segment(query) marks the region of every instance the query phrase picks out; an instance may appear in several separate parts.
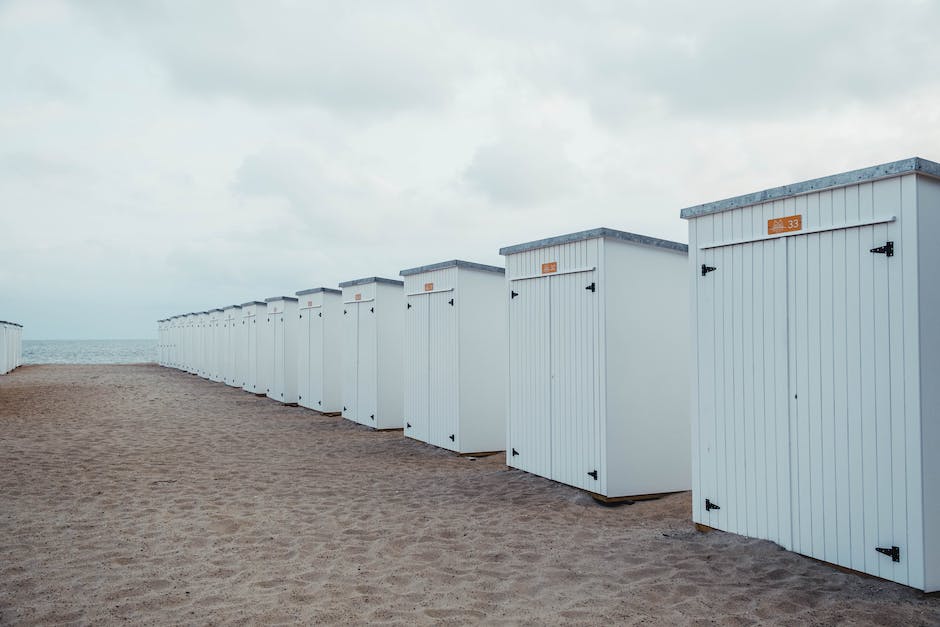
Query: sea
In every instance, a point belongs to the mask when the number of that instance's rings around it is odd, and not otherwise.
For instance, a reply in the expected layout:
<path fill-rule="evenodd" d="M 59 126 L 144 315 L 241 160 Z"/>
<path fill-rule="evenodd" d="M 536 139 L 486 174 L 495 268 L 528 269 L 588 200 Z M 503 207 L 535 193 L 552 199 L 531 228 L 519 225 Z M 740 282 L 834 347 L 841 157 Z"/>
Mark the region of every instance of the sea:
<path fill-rule="evenodd" d="M 125 340 L 23 340 L 22 360 L 23 364 L 113 364 L 155 362 L 157 358 L 157 339 Z"/>

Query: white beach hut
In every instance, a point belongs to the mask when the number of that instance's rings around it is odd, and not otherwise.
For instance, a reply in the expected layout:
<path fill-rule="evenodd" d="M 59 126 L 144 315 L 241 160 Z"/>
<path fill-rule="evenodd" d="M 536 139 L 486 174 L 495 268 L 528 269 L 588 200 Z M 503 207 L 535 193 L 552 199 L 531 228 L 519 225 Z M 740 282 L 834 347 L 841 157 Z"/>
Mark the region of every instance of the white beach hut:
<path fill-rule="evenodd" d="M 12 368 L 12 325 L 4 321 L 0 321 L 0 375 L 7 374 Z"/>
<path fill-rule="evenodd" d="M 163 353 L 164 357 L 163 365 L 167 367 L 174 367 L 174 337 L 176 320 L 176 316 L 172 316 L 164 321 L 164 349 Z"/>
<path fill-rule="evenodd" d="M 202 377 L 207 379 L 209 378 L 210 362 L 209 358 L 210 348 L 211 311 L 204 311 L 197 314 L 197 338 L 196 357 L 198 368 L 197 374 Z"/>
<path fill-rule="evenodd" d="M 344 330 L 342 365 L 343 371 L 343 416 L 358 423 L 378 429 L 403 429 L 402 384 L 402 358 L 404 313 L 405 309 L 403 282 L 385 278 L 371 277 L 341 283 L 343 300 Z"/>
<path fill-rule="evenodd" d="M 224 382 L 224 368 L 225 360 L 224 356 L 226 347 L 224 326 L 225 322 L 225 311 L 221 308 L 217 308 L 210 311 L 210 323 L 209 336 L 210 340 L 209 359 L 209 380 L 216 382 Z"/>
<path fill-rule="evenodd" d="M 11 370 L 18 368 L 22 365 L 22 338 L 23 326 L 18 323 L 11 323 L 13 330 L 11 365 Z"/>
<path fill-rule="evenodd" d="M 457 260 L 453 260 L 400 271 L 406 295 L 404 357 L 404 434 L 409 437 L 463 454 L 500 451 L 505 450 L 506 432 L 505 412 L 506 346 L 505 284 L 503 268 Z"/>
<path fill-rule="evenodd" d="M 249 350 L 249 340 L 248 325 L 243 306 L 239 304 L 234 323 L 234 327 L 235 357 L 236 361 L 235 368 L 235 375 L 236 379 L 234 385 L 237 387 L 245 388 L 248 380 L 249 362 L 248 354 Z"/>
<path fill-rule="evenodd" d="M 165 339 L 164 335 L 165 331 L 165 320 L 162 319 L 157 321 L 157 329 L 158 333 L 157 342 L 157 364 L 161 366 L 165 366 L 165 361 L 164 357 L 165 353 Z"/>
<path fill-rule="evenodd" d="M 296 292 L 298 303 L 298 403 L 302 406 L 325 413 L 341 412 L 342 407 L 342 381 L 341 370 L 343 326 L 343 307 L 341 290 L 319 287 Z"/>
<path fill-rule="evenodd" d="M 223 325 L 224 349 L 222 353 L 223 365 L 223 382 L 227 385 L 235 387 L 241 387 L 243 382 L 239 372 L 239 363 L 240 355 L 244 348 L 239 340 L 242 336 L 242 324 L 241 305 L 230 305 L 224 308 Z"/>
<path fill-rule="evenodd" d="M 693 520 L 700 525 L 769 540 L 798 553 L 931 592 L 940 590 L 940 353 L 940 328 L 935 319 L 940 306 L 940 254 L 933 242 L 940 234 L 940 164 L 913 158 L 684 209 L 681 214 L 689 223 L 694 360 L 697 366 L 692 380 Z"/>
<path fill-rule="evenodd" d="M 499 252 L 506 256 L 506 301 L 509 312 L 509 367 L 507 464 L 587 491 L 603 499 L 687 490 L 690 484 L 688 394 L 678 382 L 688 378 L 688 302 L 686 245 L 605 228 L 601 228 L 503 248 Z"/>
<path fill-rule="evenodd" d="M 6 374 L 12 370 L 12 331 L 13 326 L 5 321 L 0 321 L 0 374 Z"/>
<path fill-rule="evenodd" d="M 243 387 L 246 391 L 259 395 L 267 395 L 268 383 L 265 375 L 270 343 L 268 339 L 267 308 L 265 303 L 260 301 L 251 301 L 242 304 L 242 314 L 246 329 L 244 335 L 246 342 L 246 380 Z"/>
<path fill-rule="evenodd" d="M 188 338 L 187 329 L 189 321 L 188 314 L 184 314 L 176 316 L 175 335 L 177 339 L 177 345 L 175 351 L 175 367 L 182 371 L 187 371 L 187 362 L 186 364 L 188 345 Z"/>
<path fill-rule="evenodd" d="M 267 323 L 271 330 L 270 359 L 270 381 L 267 393 L 268 397 L 286 404 L 297 404 L 297 347 L 298 339 L 297 298 L 288 296 L 279 296 L 266 299 L 267 307 Z"/>
<path fill-rule="evenodd" d="M 185 370 L 189 373 L 195 375 L 199 375 L 198 356 L 199 341 L 200 337 L 199 332 L 201 323 L 200 314 L 197 312 L 191 312 L 185 316 L 186 320 L 185 329 L 186 342 L 185 351 Z"/>
<path fill-rule="evenodd" d="M 5 321 L 0 321 L 0 375 L 6 374 L 14 370 L 22 364 L 22 325 L 16 323 Z"/>

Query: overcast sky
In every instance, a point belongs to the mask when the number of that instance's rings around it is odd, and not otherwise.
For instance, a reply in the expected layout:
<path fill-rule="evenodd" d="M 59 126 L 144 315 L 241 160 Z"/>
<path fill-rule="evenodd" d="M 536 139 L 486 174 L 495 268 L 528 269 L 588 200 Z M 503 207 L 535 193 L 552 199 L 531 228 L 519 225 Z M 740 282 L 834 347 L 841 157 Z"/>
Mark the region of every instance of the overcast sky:
<path fill-rule="evenodd" d="M 399 269 L 455 258 L 502 265 L 498 247 L 601 225 L 686 242 L 686 225 L 677 215 L 684 206 L 915 155 L 940 161 L 939 2 L 929 0 L 774 2 L 556 1 L 372 2 L 254 1 L 197 2 L 0 0 L 0 318 L 21 322 L 29 339 L 155 337 L 156 318 L 282 294 L 364 276 L 397 276 Z"/>

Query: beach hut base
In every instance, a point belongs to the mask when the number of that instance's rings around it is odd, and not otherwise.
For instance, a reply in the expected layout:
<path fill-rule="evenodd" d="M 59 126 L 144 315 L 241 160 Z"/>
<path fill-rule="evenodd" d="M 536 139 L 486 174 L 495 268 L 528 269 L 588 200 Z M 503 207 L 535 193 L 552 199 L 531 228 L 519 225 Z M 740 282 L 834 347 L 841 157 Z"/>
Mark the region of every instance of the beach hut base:
<path fill-rule="evenodd" d="M 656 500 L 671 493 L 660 493 L 614 497 L 609 497 L 599 494 L 586 491 L 595 501 L 602 505 L 612 506 L 617 505 L 632 504 L 637 501 Z"/>
<path fill-rule="evenodd" d="M 459 456 L 464 457 L 475 457 L 473 458 L 482 457 L 487 457 L 501 453 L 506 453 L 502 450 L 498 450 L 496 451 L 490 451 L 467 453 L 458 453 Z"/>

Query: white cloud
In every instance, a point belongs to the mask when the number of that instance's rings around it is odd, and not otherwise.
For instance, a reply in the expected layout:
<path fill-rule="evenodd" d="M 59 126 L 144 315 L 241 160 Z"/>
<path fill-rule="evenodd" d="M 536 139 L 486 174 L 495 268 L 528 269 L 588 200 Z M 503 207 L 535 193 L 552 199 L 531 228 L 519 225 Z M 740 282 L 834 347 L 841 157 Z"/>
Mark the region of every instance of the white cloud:
<path fill-rule="evenodd" d="M 154 319 L 173 313 L 224 305 L 368 275 L 395 276 L 399 269 L 455 257 L 500 264 L 499 246 L 601 225 L 684 241 L 686 229 L 677 212 L 682 206 L 917 154 L 940 159 L 940 76 L 923 68 L 940 50 L 935 31 L 940 3 L 905 0 L 889 3 L 869 1 L 667 3 L 617 0 L 446 3 L 408 2 L 216 2 L 0 0 L 0 255 L 0 317 L 22 320 L 30 337 L 152 336 Z"/>
<path fill-rule="evenodd" d="M 523 134 L 516 133 L 495 143 L 480 146 L 466 170 L 464 176 L 471 189 L 481 193 L 497 204 L 528 208 L 562 202 L 579 183 L 579 174 L 575 165 L 567 158 L 564 142 L 537 132 Z"/>

